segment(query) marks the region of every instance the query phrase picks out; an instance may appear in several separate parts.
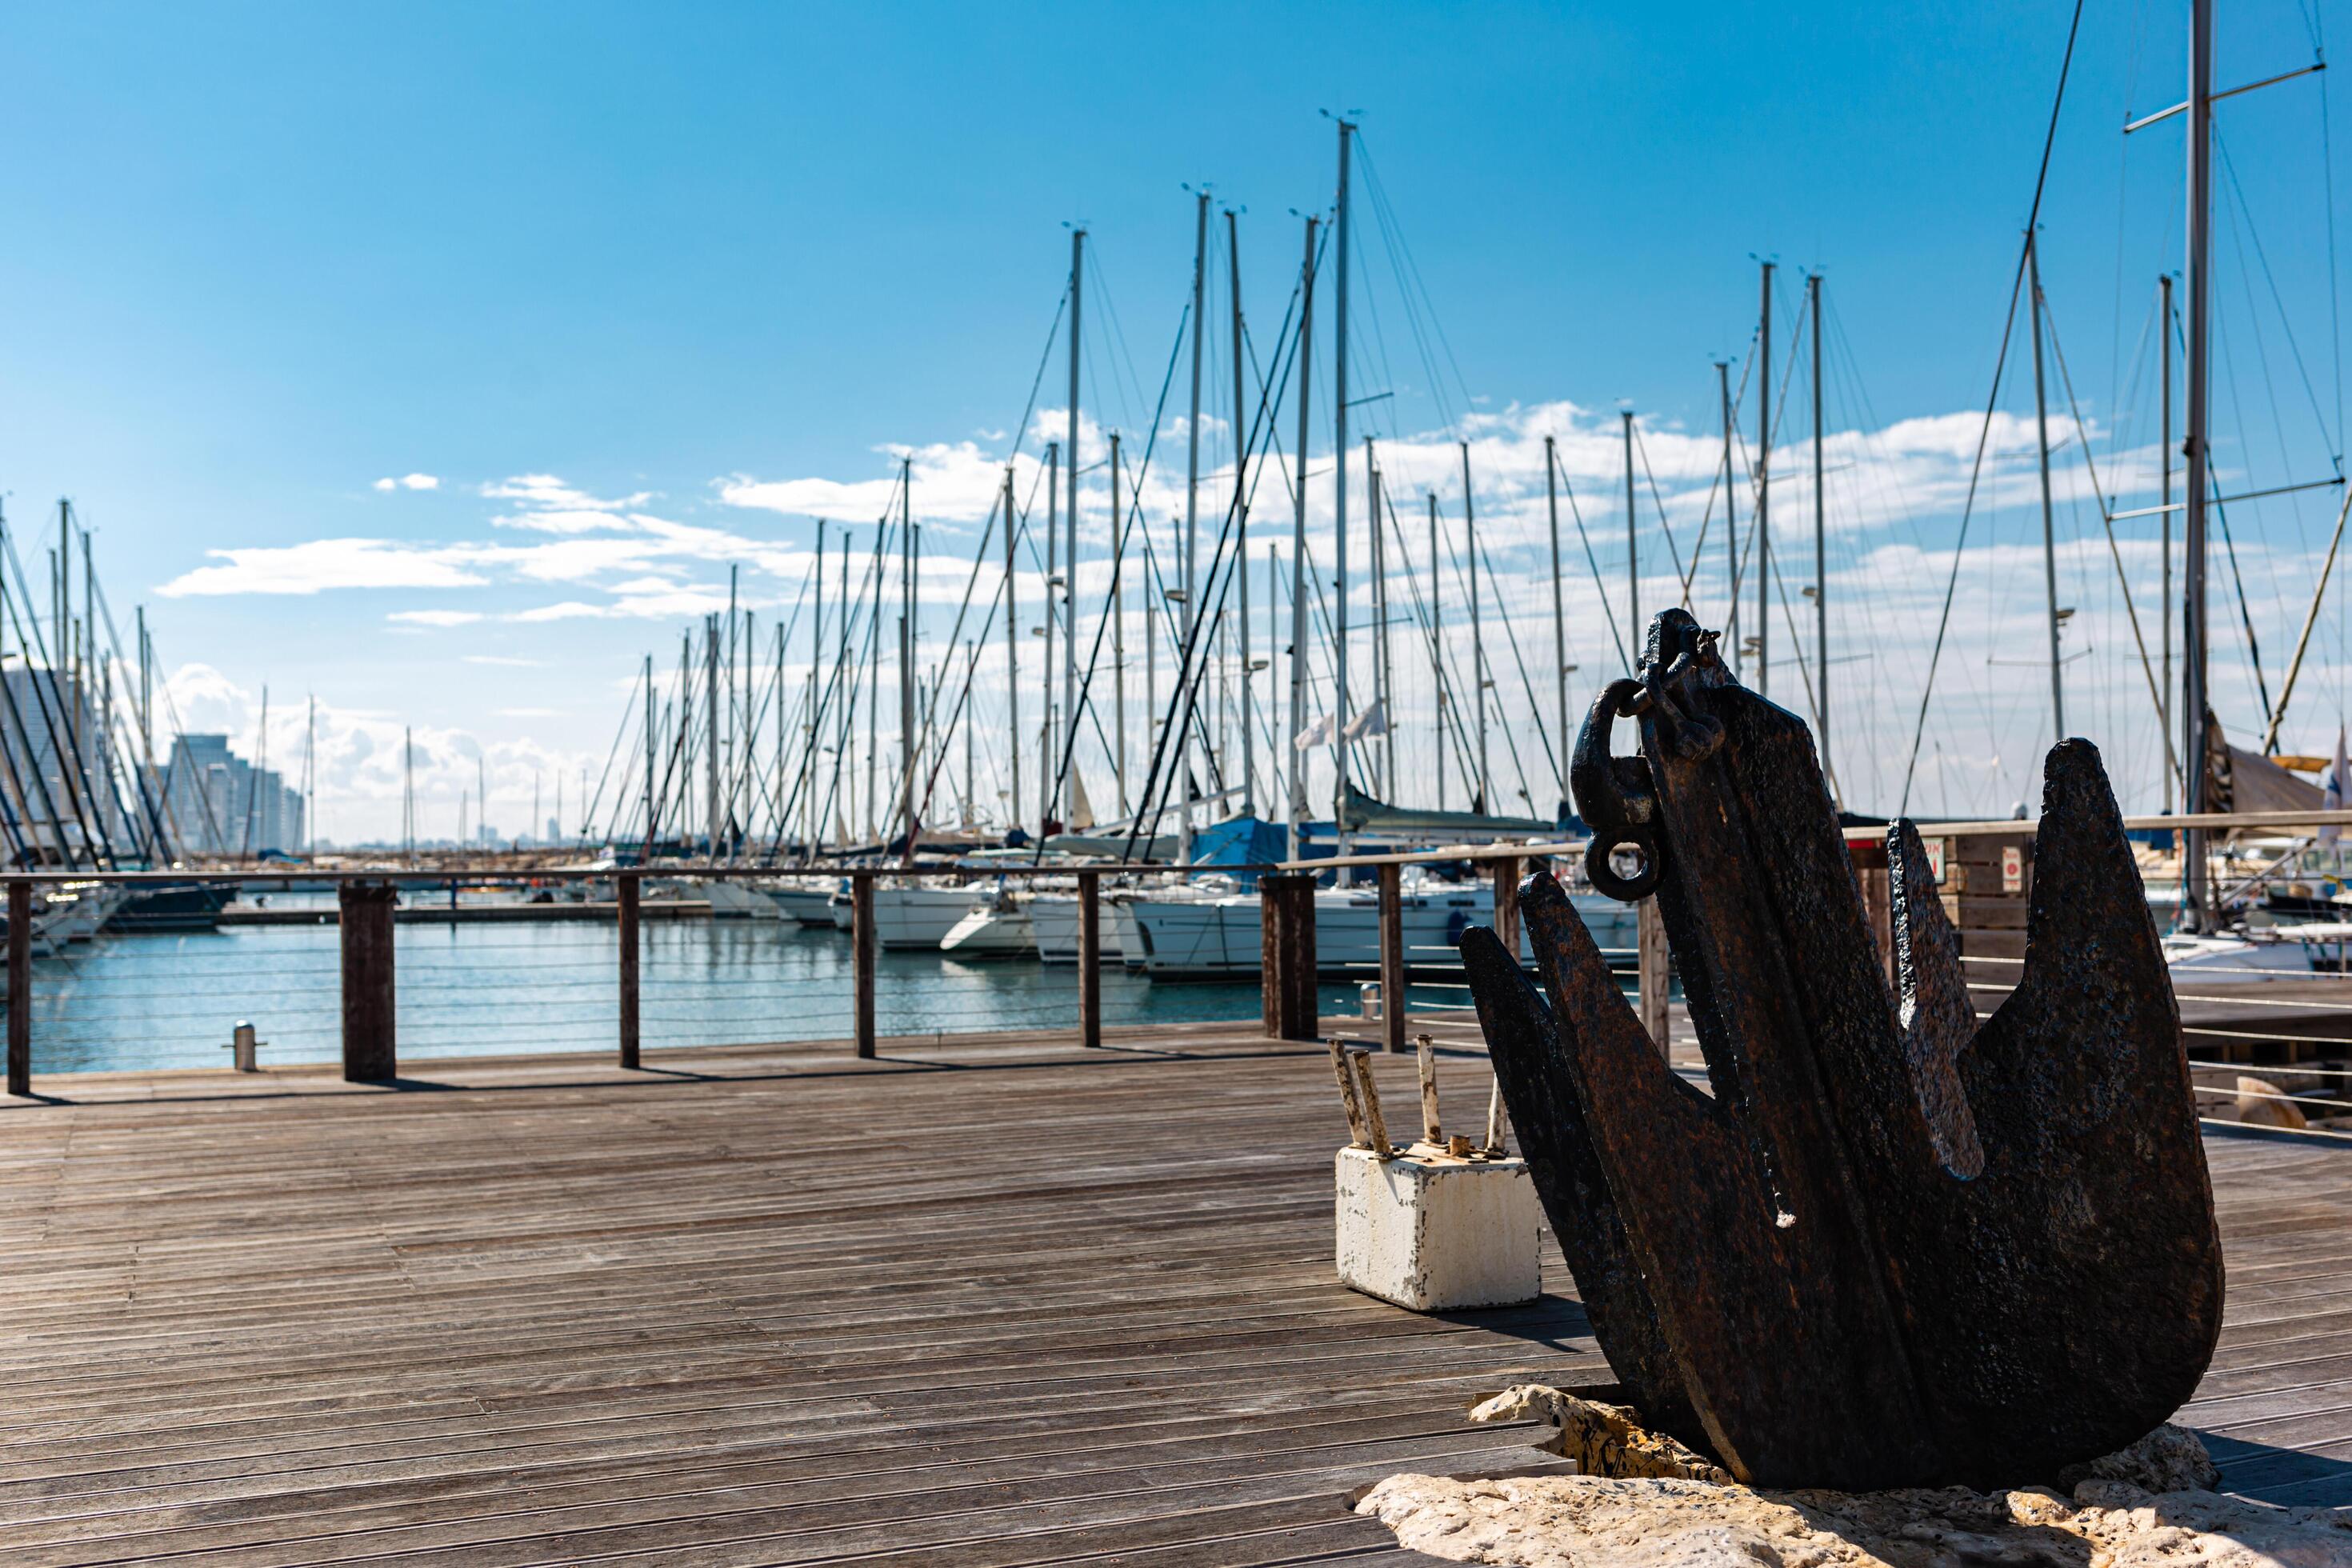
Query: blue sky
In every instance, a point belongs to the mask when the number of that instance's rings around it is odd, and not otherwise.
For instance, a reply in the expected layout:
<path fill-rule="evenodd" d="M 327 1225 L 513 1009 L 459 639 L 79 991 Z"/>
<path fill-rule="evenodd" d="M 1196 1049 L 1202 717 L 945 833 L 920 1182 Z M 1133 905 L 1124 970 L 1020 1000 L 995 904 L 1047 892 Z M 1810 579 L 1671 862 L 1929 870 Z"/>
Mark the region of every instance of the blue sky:
<path fill-rule="evenodd" d="M 890 447 L 972 444 L 974 469 L 1000 463 L 1062 289 L 1071 220 L 1087 224 L 1137 383 L 1157 383 L 1190 278 L 1191 181 L 1243 207 L 1244 293 L 1267 340 L 1297 265 L 1297 210 L 1329 202 L 1334 135 L 1319 110 L 1360 110 L 1366 146 L 1459 373 L 1422 385 L 1399 315 L 1383 319 L 1395 399 L 1375 416 L 1437 483 L 1449 418 L 1574 405 L 1597 443 L 1628 399 L 1664 447 L 1679 429 L 1691 486 L 1662 472 L 1670 509 L 1698 510 L 1715 416 L 1711 357 L 1746 353 L 1756 311 L 1755 254 L 1824 269 L 1853 374 L 1831 400 L 1835 428 L 1867 433 L 1981 408 L 2067 21 L 2060 5 L 1039 7 L 504 5 L 10 6 L 1 11 L 0 487 L 20 528 L 72 495 L 119 610 L 145 602 L 167 664 L 205 667 L 184 692 L 215 721 L 243 727 L 265 681 L 278 710 L 309 690 L 341 714 L 347 748 L 326 787 L 330 832 L 384 829 L 383 726 L 431 731 L 453 791 L 470 746 L 488 749 L 508 802 L 530 774 L 600 763 L 639 657 L 672 654 L 693 600 L 745 561 L 754 599 L 789 598 L 813 525 L 802 510 L 730 504 L 730 489 L 881 479 Z M 2179 96 L 2185 17 L 2144 4 L 2086 15 L 2044 209 L 2044 276 L 2087 422 L 2129 451 L 2152 440 L 2144 405 L 2122 406 L 2155 273 L 2179 264 L 2178 126 L 2120 142 L 2118 124 Z M 2280 356 L 2252 402 L 2268 444 L 2238 463 L 2270 482 L 2323 473 L 2337 439 L 2318 86 L 2305 80 L 2231 102 L 2223 131 L 2263 248 L 2223 257 L 2252 321 L 2275 286 L 2316 393 Z M 2019 788 L 2046 678 L 1988 664 L 1980 702 L 1937 722 L 1948 751 L 2006 759 L 1962 805 Z M 1954 510 L 1921 500 L 1895 530 L 1855 498 L 1844 595 L 1943 582 Z M 2333 510 L 2325 497 L 2249 527 L 2250 603 L 2275 662 Z M 2306 63 L 2315 23 L 2294 3 L 2230 7 L 2216 75 L 2225 85 Z M 2123 744 L 2134 717 L 2119 620 L 2106 620 L 2080 671 Z M 2032 608 L 2032 554 L 1986 557 L 1984 638 Z M 637 541 L 592 569 L 527 551 L 626 531 Z M 2106 549 L 2080 501 L 2064 527 L 2088 594 Z M 1916 612 L 1841 629 L 1855 644 L 1920 639 Z M 2312 679 L 2332 731 L 2346 659 L 2337 637 Z M 1895 739 L 1849 723 L 1856 779 Z M 1533 546 L 1509 480 L 1499 547 Z M 2017 507 L 1989 546 L 2039 546 Z M 1391 264 L 1368 249 L 1366 292 L 1378 299 Z M 1885 451 L 1857 437 L 1856 473 Z"/>

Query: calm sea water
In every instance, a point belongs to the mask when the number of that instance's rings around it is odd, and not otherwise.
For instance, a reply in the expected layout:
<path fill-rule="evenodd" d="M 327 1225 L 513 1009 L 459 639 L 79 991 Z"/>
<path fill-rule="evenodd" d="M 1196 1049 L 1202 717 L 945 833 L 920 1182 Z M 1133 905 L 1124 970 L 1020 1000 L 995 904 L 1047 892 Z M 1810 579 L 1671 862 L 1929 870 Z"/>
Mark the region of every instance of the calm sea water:
<path fill-rule="evenodd" d="M 255 1023 L 265 1063 L 335 1059 L 339 1053 L 339 934 L 332 926 L 236 927 L 203 933 L 110 936 L 34 963 L 32 1037 L 36 1073 L 226 1066 L 233 1025 Z M 599 921 L 509 924 L 404 924 L 395 928 L 399 1048 L 404 1058 L 614 1048 L 617 999 L 615 931 Z M 783 922 L 650 920 L 641 927 L 641 1038 L 647 1047 L 843 1038 L 852 1032 L 853 974 L 847 936 Z M 1077 972 L 1025 962 L 962 963 L 940 954 L 882 952 L 877 957 L 877 1028 L 886 1036 L 1076 1026 Z M 1257 984 L 1159 984 L 1108 967 L 1102 973 L 1106 1024 L 1244 1020 L 1260 1016 Z M 1353 986 L 1324 987 L 1326 1013 L 1355 1011 Z M 1416 1003 L 1461 1005 L 1463 993 L 1414 988 Z"/>

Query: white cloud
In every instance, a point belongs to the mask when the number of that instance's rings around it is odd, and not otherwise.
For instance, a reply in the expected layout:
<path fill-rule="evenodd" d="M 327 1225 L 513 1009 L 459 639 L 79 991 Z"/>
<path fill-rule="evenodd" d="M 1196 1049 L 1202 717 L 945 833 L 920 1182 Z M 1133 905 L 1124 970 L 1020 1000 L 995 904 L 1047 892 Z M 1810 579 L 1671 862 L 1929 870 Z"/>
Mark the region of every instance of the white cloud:
<path fill-rule="evenodd" d="M 196 567 L 156 589 L 164 597 L 247 594 L 309 595 L 337 588 L 446 588 L 478 586 L 488 581 L 469 567 L 469 548 L 423 546 L 368 538 L 331 538 L 280 547 L 247 547 L 206 552 L 218 564 Z"/>
<path fill-rule="evenodd" d="M 543 668 L 544 660 L 516 656 L 480 654 L 462 655 L 462 662 L 484 666 L 512 668 Z"/>
<path fill-rule="evenodd" d="M 402 488 L 412 491 L 437 489 L 441 482 L 438 477 L 420 472 L 413 472 L 398 478 L 383 477 L 373 481 L 373 488 L 381 492 L 390 492 Z"/>
<path fill-rule="evenodd" d="M 495 716 L 509 718 L 550 718 L 561 716 L 561 710 L 545 707 L 502 707 L 493 710 Z"/>
<path fill-rule="evenodd" d="M 570 485 L 557 476 L 546 474 L 524 474 L 480 486 L 480 493 L 488 499 L 516 500 L 541 510 L 622 511 L 642 505 L 652 498 L 652 492 L 639 492 L 618 499 L 601 499 Z"/>
<path fill-rule="evenodd" d="M 443 609 L 425 609 L 391 612 L 386 618 L 395 624 L 432 627 L 453 627 L 475 623 L 484 618 L 479 612 Z"/>

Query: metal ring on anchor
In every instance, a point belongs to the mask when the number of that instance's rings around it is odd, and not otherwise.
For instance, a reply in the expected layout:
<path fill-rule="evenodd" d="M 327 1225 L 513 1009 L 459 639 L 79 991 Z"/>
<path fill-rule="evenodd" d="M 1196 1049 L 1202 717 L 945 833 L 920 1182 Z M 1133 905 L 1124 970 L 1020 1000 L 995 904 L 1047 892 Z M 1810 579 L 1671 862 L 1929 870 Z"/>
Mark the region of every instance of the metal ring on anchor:
<path fill-rule="evenodd" d="M 1573 792 L 1594 836 L 1586 857 L 1586 875 L 1598 890 L 1621 901 L 1634 902 L 1654 891 L 1663 873 L 1663 859 L 1647 797 L 1626 798 L 1609 749 L 1611 725 L 1616 717 L 1635 717 L 1651 705 L 1652 696 L 1641 680 L 1622 678 L 1603 688 L 1590 710 L 1572 759 Z M 1633 878 L 1620 877 L 1608 862 L 1616 849 L 1630 847 L 1641 852 L 1643 868 Z"/>

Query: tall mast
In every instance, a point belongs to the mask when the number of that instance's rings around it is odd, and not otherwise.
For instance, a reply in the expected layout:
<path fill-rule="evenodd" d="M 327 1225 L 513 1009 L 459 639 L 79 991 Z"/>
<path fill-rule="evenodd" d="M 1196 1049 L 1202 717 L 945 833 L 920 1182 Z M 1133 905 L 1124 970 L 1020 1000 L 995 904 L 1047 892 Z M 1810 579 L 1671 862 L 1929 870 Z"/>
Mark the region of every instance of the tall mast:
<path fill-rule="evenodd" d="M 142 605 L 136 606 L 137 639 L 140 662 L 139 676 L 139 709 L 142 763 L 151 776 L 154 770 L 153 745 L 153 729 L 152 718 L 152 666 L 151 647 Z"/>
<path fill-rule="evenodd" d="M 824 579 L 825 520 L 818 520 L 814 577 L 814 607 L 808 715 L 803 768 L 806 783 L 803 785 L 805 858 L 813 861 L 820 837 L 815 784 L 824 655 Z M 647 662 L 648 745 L 650 749 L 651 710 L 650 658 Z"/>
<path fill-rule="evenodd" d="M 2167 735 L 2171 735 L 2175 707 L 2173 685 L 2172 551 L 2172 278 L 2168 273 L 2160 276 L 2160 320 L 2159 323 L 2161 430 L 2160 444 L 2160 593 L 2158 616 L 2161 637 L 2160 721 Z M 2168 816 L 2174 807 L 2174 780 L 2171 769 L 2163 772 L 2162 809 Z"/>
<path fill-rule="evenodd" d="M 644 659 L 644 720 L 643 723 L 645 837 L 646 851 L 645 858 L 648 858 L 656 834 L 656 721 L 652 655 L 646 654 Z"/>
<path fill-rule="evenodd" d="M 1128 747 L 1126 729 L 1122 507 L 1120 494 L 1120 435 L 1115 430 L 1109 434 L 1110 518 L 1112 557 L 1109 596 L 1113 654 L 1114 687 L 1114 775 L 1120 819 L 1132 816 L 1128 795 Z"/>
<path fill-rule="evenodd" d="M 1005 473 L 1003 498 L 1004 529 L 1004 592 L 1006 607 L 1005 643 L 1007 657 L 1007 715 L 1011 743 L 1009 749 L 1010 791 L 1007 809 L 1013 825 L 1020 823 L 1022 808 L 1020 756 L 1024 742 L 1019 717 L 1016 583 L 1016 520 L 1014 509 L 1014 468 L 1009 462 Z"/>
<path fill-rule="evenodd" d="M 1075 738 L 1077 733 L 1075 604 L 1080 459 L 1080 308 L 1082 298 L 1085 228 L 1073 228 L 1070 289 L 1071 312 L 1068 338 L 1068 399 L 1067 435 L 1062 449 L 1066 464 L 1066 501 L 1063 510 L 1065 532 L 1064 566 L 1066 581 L 1063 595 L 1064 693 L 1061 721 L 1065 736 L 1060 749 L 1070 753 L 1075 764 Z M 1071 814 L 1066 801 L 1063 814 L 1066 822 Z"/>
<path fill-rule="evenodd" d="M 2043 376 L 2042 297 L 2039 282 L 2037 238 L 2029 231 L 2026 247 L 2028 264 L 2037 420 L 2037 451 L 2039 463 L 2047 600 L 2047 629 L 2053 729 L 2053 745 L 2066 739 L 2063 692 L 2058 607 L 2055 584 L 2053 510 L 2050 476 L 2049 444 Z"/>
<path fill-rule="evenodd" d="M 1443 668 L 1442 558 L 1440 551 L 1438 502 L 1433 490 L 1427 493 L 1428 532 L 1431 564 L 1430 587 L 1430 654 L 1435 722 L 1435 805 L 1438 811 L 1445 809 L 1446 747 L 1445 728 L 1447 696 Z"/>
<path fill-rule="evenodd" d="M 1056 717 L 1054 686 L 1055 644 L 1059 611 L 1055 604 L 1060 574 L 1057 567 L 1061 467 L 1058 443 L 1046 444 L 1048 515 L 1046 531 L 1046 574 L 1045 614 L 1043 623 L 1045 643 L 1040 672 L 1042 715 L 1039 780 L 1039 820 L 1041 838 L 1045 832 L 1053 806 Z"/>
<path fill-rule="evenodd" d="M 897 816 L 901 830 L 908 835 L 905 853 L 910 859 L 914 853 L 914 781 L 919 757 L 915 664 L 915 618 L 917 611 L 916 532 L 911 521 L 911 457 L 902 458 L 901 495 L 901 579 L 898 660 L 899 664 L 901 796 Z"/>
<path fill-rule="evenodd" d="M 1737 620 L 1738 608 L 1736 512 L 1733 505 L 1735 468 L 1734 465 L 1732 410 L 1727 374 L 1729 361 L 1717 361 L 1723 445 L 1722 468 L 1726 510 L 1727 614 L 1722 643 L 1727 654 L 1733 679 L 1738 679 L 1741 663 Z"/>
<path fill-rule="evenodd" d="M 719 618 L 716 613 L 706 616 L 705 680 L 706 743 L 705 764 L 706 788 L 706 815 L 704 824 L 704 847 L 706 860 L 717 857 L 719 827 L 719 738 L 720 725 L 719 703 Z"/>
<path fill-rule="evenodd" d="M 1383 718 L 1381 790 L 1386 799 L 1397 800 L 1399 786 L 1395 766 L 1393 728 L 1387 720 L 1391 691 L 1386 578 L 1381 522 L 1383 495 L 1372 436 L 1364 437 L 1367 475 L 1367 498 L 1371 519 L 1370 547 L 1375 633 L 1374 684 L 1376 703 Z"/>
<path fill-rule="evenodd" d="M 1564 820 L 1570 813 L 1567 774 L 1570 742 L 1568 676 L 1569 668 L 1566 654 L 1561 551 L 1559 526 L 1555 437 L 1545 436 L 1546 481 L 1550 556 L 1551 592 L 1555 640 L 1559 804 L 1558 816 Z"/>
<path fill-rule="evenodd" d="M 1334 603 L 1335 738 L 1334 828 L 1339 851 L 1346 854 L 1345 805 L 1348 784 L 1348 551 L 1349 512 L 1347 503 L 1348 416 L 1348 318 L 1350 161 L 1354 125 L 1342 120 L 1339 123 L 1339 179 L 1336 206 L 1336 278 L 1334 349 L 1335 598 Z M 1342 874 L 1342 884 L 1352 879 Z"/>
<path fill-rule="evenodd" d="M 968 711 L 961 717 L 961 727 L 962 731 L 964 785 L 963 794 L 962 826 L 969 830 L 981 821 L 976 803 L 974 755 L 974 727 Z M 971 679 L 971 672 L 976 669 L 977 652 L 975 640 L 967 637 L 966 659 L 967 683 Z"/>
<path fill-rule="evenodd" d="M 1191 387 L 1185 517 L 1181 582 L 1182 595 L 1180 676 L 1196 675 L 1192 665 L 1197 615 L 1197 521 L 1207 222 L 1210 195 L 1205 189 L 1196 193 L 1196 243 L 1191 323 Z M 1189 704 L 1180 690 L 1173 704 L 1181 724 L 1174 758 L 1180 779 L 1180 859 L 1188 863 L 1192 858 L 1194 778 L 1192 759 L 1193 725 L 1183 718 Z"/>
<path fill-rule="evenodd" d="M 1251 662 L 1249 655 L 1250 601 L 1247 563 L 1247 460 L 1251 427 L 1245 410 L 1244 322 L 1238 255 L 1237 214 L 1230 207 L 1226 211 L 1234 397 L 1235 549 L 1234 553 L 1238 592 L 1238 622 L 1242 651 L 1239 674 L 1242 755 L 1240 814 L 1255 816 L 1254 731 L 1251 721 Z"/>
<path fill-rule="evenodd" d="M 2184 814 L 2192 817 L 2207 809 L 2208 615 L 2206 598 L 2207 576 L 2208 424 L 2212 0 L 2191 0 L 2191 34 L 2189 54 L 2186 283 L 2188 295 L 2186 331 L 2187 372 L 2184 438 L 2184 660 L 2186 667 L 2181 757 L 2187 769 Z M 2209 928 L 2205 831 L 2192 826 L 2185 832 L 2183 925 L 2189 931 Z"/>
<path fill-rule="evenodd" d="M 1304 588 L 1307 556 L 1307 456 L 1310 426 L 1311 340 L 1318 217 L 1305 218 L 1305 250 L 1302 264 L 1301 310 L 1297 353 L 1297 471 L 1290 579 L 1291 625 L 1288 661 L 1289 709 L 1286 735 L 1290 738 L 1287 854 L 1294 858 L 1302 856 L 1301 835 L 1308 809 L 1307 788 L 1308 752 L 1298 749 L 1296 739 L 1305 731 L 1307 631 L 1307 606 Z"/>
<path fill-rule="evenodd" d="M 1633 437 L 1633 415 L 1630 408 L 1621 411 L 1625 476 L 1625 513 L 1628 545 L 1629 598 L 1629 635 L 1633 640 L 1633 657 L 1638 662 L 1643 639 L 1643 628 L 1640 615 L 1640 579 L 1637 545 Z"/>
<path fill-rule="evenodd" d="M 1757 629 L 1755 642 L 1758 665 L 1756 691 L 1769 697 L 1769 592 L 1770 540 L 1769 512 L 1772 401 L 1770 374 L 1773 261 L 1761 263 L 1761 307 L 1758 385 L 1759 395 L 1759 450 L 1756 463 L 1758 496 L 1753 530 L 1757 579 Z M 1632 634 L 1638 638 L 1641 631 L 1636 626 Z"/>
<path fill-rule="evenodd" d="M 885 567 L 887 521 L 886 510 L 882 526 L 877 527 L 871 574 L 875 602 L 869 613 L 866 640 L 867 728 L 864 762 L 866 809 L 864 826 L 867 837 L 877 838 L 882 835 L 877 792 L 877 766 L 878 752 L 878 679 L 881 646 L 879 641 L 883 594 L 886 581 Z"/>
<path fill-rule="evenodd" d="M 1822 344 L 1821 276 L 1817 271 L 1808 275 L 1812 392 L 1814 521 L 1815 548 L 1814 595 L 1816 613 L 1816 684 L 1819 757 L 1834 790 L 1834 770 L 1831 767 L 1830 686 L 1827 645 L 1824 461 L 1824 401 L 1822 376 Z M 2044 457 L 2046 482 L 2046 444 Z"/>
<path fill-rule="evenodd" d="M 1475 713 L 1476 777 L 1475 810 L 1489 812 L 1493 809 L 1487 738 L 1487 683 L 1483 651 L 1483 624 L 1475 513 L 1466 440 L 1459 443 L 1465 500 L 1465 561 L 1469 587 L 1469 608 L 1473 644 L 1472 693 Z"/>

